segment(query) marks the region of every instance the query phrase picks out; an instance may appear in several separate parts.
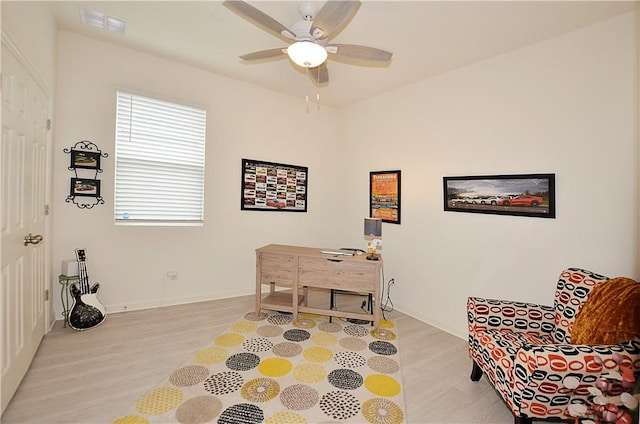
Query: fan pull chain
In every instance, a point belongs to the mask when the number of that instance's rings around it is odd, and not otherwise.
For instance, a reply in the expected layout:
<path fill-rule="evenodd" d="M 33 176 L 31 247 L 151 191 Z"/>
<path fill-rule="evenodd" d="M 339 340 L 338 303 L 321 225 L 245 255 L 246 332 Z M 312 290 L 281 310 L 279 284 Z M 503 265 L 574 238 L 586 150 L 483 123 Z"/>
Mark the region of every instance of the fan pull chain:
<path fill-rule="evenodd" d="M 306 77 L 307 77 L 305 101 L 306 103 L 306 113 L 309 114 L 309 68 L 306 68 Z"/>
<path fill-rule="evenodd" d="M 309 96 L 310 89 L 309 89 L 311 81 L 309 77 L 309 72 L 310 72 L 309 68 L 306 68 L 306 74 L 307 78 L 306 89 L 305 100 L 306 108 L 306 112 L 308 115 L 310 110 L 309 107 L 309 102 L 310 94 Z M 316 101 L 317 111 L 320 111 L 320 96 L 319 87 L 317 87 L 316 90 Z M 317 80 L 319 81 L 320 77 L 320 70 L 318 66 L 317 70 L 318 74 Z"/>
<path fill-rule="evenodd" d="M 316 89 L 317 90 L 316 97 L 317 107 L 317 111 L 320 111 L 320 99 L 319 86 L 317 86 Z M 317 81 L 320 81 L 320 67 L 317 67 L 318 76 Z"/>

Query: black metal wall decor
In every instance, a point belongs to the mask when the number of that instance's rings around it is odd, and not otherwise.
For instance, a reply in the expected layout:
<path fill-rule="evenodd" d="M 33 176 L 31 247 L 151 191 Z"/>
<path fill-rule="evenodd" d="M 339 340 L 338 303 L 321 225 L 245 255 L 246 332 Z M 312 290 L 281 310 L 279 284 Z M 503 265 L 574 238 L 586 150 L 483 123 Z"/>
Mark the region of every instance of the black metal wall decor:
<path fill-rule="evenodd" d="M 105 204 L 100 192 L 100 182 L 97 178 L 98 173 L 102 173 L 101 164 L 101 158 L 107 158 L 108 154 L 101 151 L 97 145 L 87 140 L 82 140 L 70 148 L 64 148 L 63 151 L 70 155 L 70 164 L 68 169 L 74 172 L 75 176 L 71 178 L 70 185 L 70 192 L 65 201 L 73 204 L 82 209 L 90 209 L 99 204 Z"/>

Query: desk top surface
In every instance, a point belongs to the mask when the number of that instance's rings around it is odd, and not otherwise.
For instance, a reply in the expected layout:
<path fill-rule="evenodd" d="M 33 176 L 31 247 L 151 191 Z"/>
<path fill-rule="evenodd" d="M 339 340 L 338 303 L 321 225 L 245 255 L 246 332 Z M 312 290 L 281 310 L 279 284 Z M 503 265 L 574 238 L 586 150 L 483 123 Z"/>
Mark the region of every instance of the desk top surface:
<path fill-rule="evenodd" d="M 270 244 L 257 249 L 256 250 L 257 253 L 278 253 L 296 255 L 320 257 L 333 259 L 334 258 L 344 260 L 355 260 L 357 261 L 366 260 L 367 254 L 357 255 L 342 255 L 322 253 L 323 250 L 328 251 L 337 251 L 340 249 L 332 248 L 320 248 L 296 246 L 286 245 Z M 373 264 L 382 262 L 382 257 L 378 255 L 379 261 L 367 261 Z"/>

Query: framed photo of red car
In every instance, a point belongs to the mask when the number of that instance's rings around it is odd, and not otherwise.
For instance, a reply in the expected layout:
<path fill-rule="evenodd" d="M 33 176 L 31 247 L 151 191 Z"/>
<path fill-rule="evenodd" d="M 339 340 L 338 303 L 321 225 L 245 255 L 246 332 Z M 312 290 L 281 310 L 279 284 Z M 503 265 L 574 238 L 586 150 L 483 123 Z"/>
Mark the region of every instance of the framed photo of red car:
<path fill-rule="evenodd" d="M 70 155 L 71 163 L 69 169 L 81 168 L 88 169 L 100 169 L 100 165 L 101 153 L 97 152 L 86 151 L 80 150 L 75 150 L 70 150 Z"/>
<path fill-rule="evenodd" d="M 555 195 L 555 174 L 516 174 L 508 175 L 462 176 L 443 177 L 444 211 L 508 215 L 547 218 L 555 218 L 556 214 Z"/>
<path fill-rule="evenodd" d="M 71 178 L 70 196 L 100 197 L 100 180 L 94 179 L 75 178 Z"/>
<path fill-rule="evenodd" d="M 370 208 L 370 217 L 380 219 L 384 222 L 397 224 L 401 223 L 401 170 L 395 170 L 393 171 L 384 171 L 370 172 L 369 190 Z"/>
<path fill-rule="evenodd" d="M 274 211 L 299 212 L 307 212 L 308 167 L 248 159 L 242 159 L 241 204 L 241 210 Z"/>

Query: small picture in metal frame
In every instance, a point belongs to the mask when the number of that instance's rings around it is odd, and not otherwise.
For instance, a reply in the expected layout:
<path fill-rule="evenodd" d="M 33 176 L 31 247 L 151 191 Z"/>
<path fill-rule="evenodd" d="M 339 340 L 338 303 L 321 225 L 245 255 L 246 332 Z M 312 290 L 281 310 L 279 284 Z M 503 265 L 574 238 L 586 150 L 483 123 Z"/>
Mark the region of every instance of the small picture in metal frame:
<path fill-rule="evenodd" d="M 94 179 L 75 178 L 71 178 L 70 196 L 100 197 L 100 180 Z"/>
<path fill-rule="evenodd" d="M 555 174 L 517 174 L 509 175 L 469 176 L 443 177 L 443 188 L 444 210 L 449 211 L 522 216 L 548 218 L 555 218 L 556 214 L 555 193 Z"/>
<path fill-rule="evenodd" d="M 80 150 L 71 150 L 70 155 L 71 161 L 70 168 L 98 169 L 100 169 L 100 164 L 101 154 L 97 152 L 84 151 Z"/>

